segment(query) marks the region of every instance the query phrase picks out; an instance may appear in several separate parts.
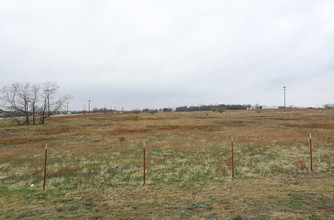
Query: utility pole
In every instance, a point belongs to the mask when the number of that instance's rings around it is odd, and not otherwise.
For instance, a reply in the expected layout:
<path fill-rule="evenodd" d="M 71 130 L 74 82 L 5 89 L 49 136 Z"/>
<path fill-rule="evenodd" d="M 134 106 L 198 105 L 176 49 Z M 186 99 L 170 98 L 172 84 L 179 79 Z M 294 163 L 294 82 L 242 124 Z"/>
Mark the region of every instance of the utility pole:
<path fill-rule="evenodd" d="M 67 113 L 68 111 L 68 107 L 69 103 L 65 103 L 67 104 Z"/>
<path fill-rule="evenodd" d="M 91 100 L 88 100 L 88 114 L 90 114 L 90 104 Z"/>
<path fill-rule="evenodd" d="M 284 96 L 284 108 L 286 108 L 286 86 L 283 86 Z"/>

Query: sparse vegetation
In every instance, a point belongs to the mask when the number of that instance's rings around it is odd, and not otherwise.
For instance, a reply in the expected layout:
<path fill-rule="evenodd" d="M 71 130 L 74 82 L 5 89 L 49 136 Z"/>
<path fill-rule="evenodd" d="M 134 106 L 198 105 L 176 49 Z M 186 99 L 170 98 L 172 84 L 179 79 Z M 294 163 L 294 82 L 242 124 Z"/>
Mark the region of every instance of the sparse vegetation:
<path fill-rule="evenodd" d="M 142 114 L 137 122 L 133 120 L 133 114 L 103 114 L 50 118 L 47 124 L 27 127 L 17 126 L 5 120 L 0 120 L 0 215 L 2 219 L 31 218 L 45 218 L 132 219 L 188 219 L 194 217 L 212 219 L 334 219 L 334 174 L 334 113 L 332 109 L 325 110 L 311 109 L 309 110 L 262 110 L 261 114 L 257 114 L 255 110 L 243 111 L 227 111 L 223 115 L 212 112 L 182 112 L 147 114 Z M 48 143 L 48 160 L 46 190 L 42 191 L 43 177 L 44 147 Z M 230 136 L 234 136 L 235 164 L 235 180 L 231 180 Z M 146 185 L 142 187 L 142 142 L 146 139 Z M 313 174 L 309 169 L 309 133 L 313 133 Z"/>
<path fill-rule="evenodd" d="M 210 110 L 214 112 L 217 112 L 222 113 L 226 111 L 226 109 L 224 108 L 211 108 Z"/>
<path fill-rule="evenodd" d="M 154 114 L 158 112 L 158 110 L 156 109 L 152 109 L 148 111 L 150 112 L 148 113 Z"/>
<path fill-rule="evenodd" d="M 141 110 L 133 110 L 133 113 L 138 114 L 142 113 L 141 112 Z"/>
<path fill-rule="evenodd" d="M 139 120 L 139 116 L 134 116 L 133 119 L 133 121 L 138 121 Z"/>

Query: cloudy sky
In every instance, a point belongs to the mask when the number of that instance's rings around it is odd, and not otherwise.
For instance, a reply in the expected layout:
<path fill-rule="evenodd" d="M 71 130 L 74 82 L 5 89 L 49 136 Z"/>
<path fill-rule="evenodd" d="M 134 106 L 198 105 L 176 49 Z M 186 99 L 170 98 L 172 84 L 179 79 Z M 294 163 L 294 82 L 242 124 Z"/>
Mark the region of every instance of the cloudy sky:
<path fill-rule="evenodd" d="M 18 82 L 26 82 L 39 83 L 47 81 L 58 82 L 61 94 L 71 94 L 73 98 L 70 104 L 70 109 L 83 109 L 90 98 L 92 107 L 113 107 L 129 109 L 149 107 L 153 108 L 205 104 L 250 104 L 283 105 L 283 86 L 287 86 L 287 105 L 302 106 L 316 106 L 334 102 L 334 1 L 330 0 L 196 0 L 141 1 L 65 0 L 50 1 L 42 0 L 0 0 L 0 86 Z"/>

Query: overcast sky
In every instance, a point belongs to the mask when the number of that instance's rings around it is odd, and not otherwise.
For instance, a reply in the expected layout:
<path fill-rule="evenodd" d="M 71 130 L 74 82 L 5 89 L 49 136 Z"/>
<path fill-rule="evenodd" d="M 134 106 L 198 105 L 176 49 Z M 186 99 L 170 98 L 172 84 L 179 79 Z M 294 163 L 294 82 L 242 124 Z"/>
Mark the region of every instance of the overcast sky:
<path fill-rule="evenodd" d="M 55 1 L 37 0 L 0 0 L 0 86 L 18 82 L 26 82 L 39 83 L 47 81 L 58 82 L 61 94 L 69 94 L 73 96 L 69 108 L 78 110 L 87 107 L 90 98 L 92 107 L 124 107 L 125 109 L 144 108 L 174 107 L 184 105 L 213 104 L 250 104 L 283 105 L 283 86 L 287 87 L 287 105 L 302 106 L 316 106 L 334 102 L 334 0 L 203 0 L 133 1 L 59 0 Z"/>

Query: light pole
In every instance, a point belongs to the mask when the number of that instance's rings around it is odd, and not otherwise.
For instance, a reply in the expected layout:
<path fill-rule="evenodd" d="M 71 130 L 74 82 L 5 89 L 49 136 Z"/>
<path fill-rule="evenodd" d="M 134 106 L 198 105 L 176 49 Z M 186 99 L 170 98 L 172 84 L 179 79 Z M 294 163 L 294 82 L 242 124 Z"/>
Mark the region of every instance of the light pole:
<path fill-rule="evenodd" d="M 90 114 L 90 104 L 91 100 L 88 100 L 88 114 Z"/>
<path fill-rule="evenodd" d="M 286 108 L 286 86 L 283 86 L 284 96 L 284 108 Z"/>

